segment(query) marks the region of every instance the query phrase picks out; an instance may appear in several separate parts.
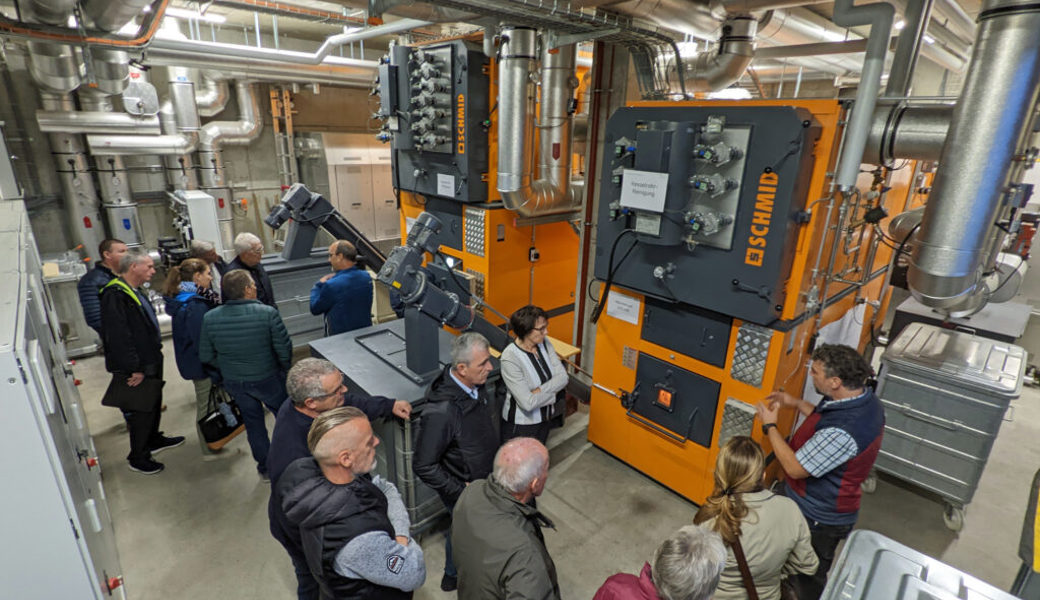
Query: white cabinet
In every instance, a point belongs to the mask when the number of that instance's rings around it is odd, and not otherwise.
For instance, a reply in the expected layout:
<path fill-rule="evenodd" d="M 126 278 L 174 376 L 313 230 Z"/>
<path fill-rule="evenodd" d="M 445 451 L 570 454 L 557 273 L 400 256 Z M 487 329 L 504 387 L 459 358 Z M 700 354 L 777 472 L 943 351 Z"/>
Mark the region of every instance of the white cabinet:
<path fill-rule="evenodd" d="M 393 185 L 390 147 L 379 142 L 367 134 L 323 134 L 332 197 L 328 198 L 346 218 L 372 240 L 382 240 L 400 237 L 400 217 Z"/>

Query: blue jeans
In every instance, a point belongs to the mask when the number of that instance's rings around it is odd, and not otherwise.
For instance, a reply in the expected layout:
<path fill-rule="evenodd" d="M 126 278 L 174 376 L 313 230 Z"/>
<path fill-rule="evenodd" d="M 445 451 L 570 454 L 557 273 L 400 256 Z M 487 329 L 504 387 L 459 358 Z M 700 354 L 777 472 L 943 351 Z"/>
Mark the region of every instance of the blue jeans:
<path fill-rule="evenodd" d="M 223 385 L 241 411 L 252 455 L 257 464 L 257 469 L 262 475 L 267 473 L 267 459 L 270 443 L 264 419 L 264 406 L 276 415 L 282 403 L 286 400 L 285 377 L 279 374 L 256 382 L 247 382 L 224 380 Z"/>
<path fill-rule="evenodd" d="M 445 538 L 445 562 L 444 571 L 445 575 L 452 577 L 457 577 L 458 573 L 455 565 L 453 561 L 453 556 L 451 540 L 451 522 L 449 522 L 449 526 Z M 453 512 L 454 508 L 454 504 L 446 506 L 450 516 Z"/>

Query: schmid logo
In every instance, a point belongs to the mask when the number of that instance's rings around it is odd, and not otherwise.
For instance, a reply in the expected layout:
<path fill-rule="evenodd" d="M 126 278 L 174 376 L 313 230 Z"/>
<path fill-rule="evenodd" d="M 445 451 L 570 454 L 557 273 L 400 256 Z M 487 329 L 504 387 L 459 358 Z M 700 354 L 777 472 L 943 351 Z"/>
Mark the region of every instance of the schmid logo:
<path fill-rule="evenodd" d="M 752 266 L 761 267 L 763 262 L 770 222 L 772 215 L 776 190 L 779 179 L 775 172 L 770 171 L 764 173 L 760 176 L 750 233 L 748 240 L 748 246 L 745 256 L 745 264 Z"/>
<path fill-rule="evenodd" d="M 457 121 L 456 125 L 457 129 L 457 154 L 465 154 L 465 98 L 463 94 L 459 94 L 457 97 Z"/>

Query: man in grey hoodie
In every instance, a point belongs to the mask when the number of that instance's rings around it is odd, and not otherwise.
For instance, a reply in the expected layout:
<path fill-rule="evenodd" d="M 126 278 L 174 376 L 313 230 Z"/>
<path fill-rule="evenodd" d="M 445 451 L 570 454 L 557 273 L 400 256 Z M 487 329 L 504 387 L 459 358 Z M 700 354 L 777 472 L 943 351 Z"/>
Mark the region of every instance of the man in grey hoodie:
<path fill-rule="evenodd" d="M 425 565 L 422 550 L 409 536 L 409 523 L 406 510 L 398 494 L 384 492 L 370 474 L 376 463 L 375 450 L 379 443 L 366 416 L 356 407 L 341 407 L 324 412 L 315 418 L 308 435 L 308 446 L 314 458 L 300 458 L 288 466 L 276 484 L 287 519 L 299 529 L 304 553 L 309 569 L 321 587 L 322 597 L 330 599 L 377 598 L 389 600 L 410 599 L 413 591 L 425 582 Z"/>

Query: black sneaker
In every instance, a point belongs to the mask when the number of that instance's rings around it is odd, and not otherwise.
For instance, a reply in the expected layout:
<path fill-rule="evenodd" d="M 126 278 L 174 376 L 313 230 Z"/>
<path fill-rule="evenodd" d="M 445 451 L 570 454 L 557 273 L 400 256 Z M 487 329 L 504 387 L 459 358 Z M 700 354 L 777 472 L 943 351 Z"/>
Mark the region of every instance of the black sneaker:
<path fill-rule="evenodd" d="M 449 592 L 457 590 L 457 576 L 452 576 L 444 573 L 440 585 L 440 589 L 445 592 Z"/>
<path fill-rule="evenodd" d="M 129 470 L 148 475 L 152 475 L 157 474 L 164 470 L 164 464 L 152 460 L 138 463 L 129 463 Z"/>
<path fill-rule="evenodd" d="M 162 436 L 160 443 L 150 448 L 150 452 L 154 455 L 167 449 L 176 447 L 185 443 L 185 436 L 174 436 L 170 437 Z"/>

